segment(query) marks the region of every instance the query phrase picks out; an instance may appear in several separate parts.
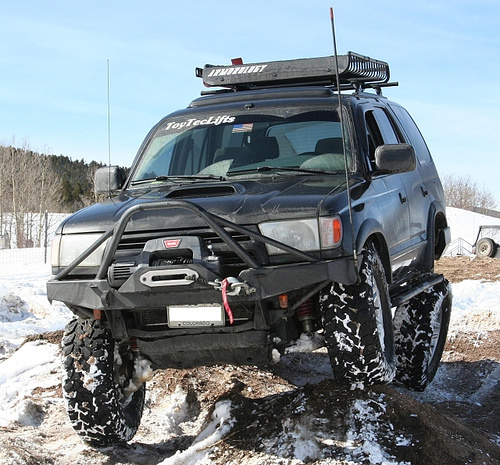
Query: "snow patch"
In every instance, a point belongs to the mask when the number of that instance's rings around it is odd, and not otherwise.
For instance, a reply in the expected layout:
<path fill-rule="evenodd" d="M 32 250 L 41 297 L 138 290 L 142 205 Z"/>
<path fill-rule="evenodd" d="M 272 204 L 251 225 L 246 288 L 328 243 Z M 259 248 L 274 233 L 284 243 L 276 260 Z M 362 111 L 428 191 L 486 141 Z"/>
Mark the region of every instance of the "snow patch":
<path fill-rule="evenodd" d="M 488 331 L 500 329 L 500 282 L 484 282 L 472 280 L 466 280 L 460 283 L 452 285 L 453 299 L 453 305 L 451 315 L 451 333 L 459 331 Z"/>
<path fill-rule="evenodd" d="M 377 399 L 356 399 L 353 403 L 350 410 L 351 422 L 352 426 L 347 435 L 347 444 L 346 453 L 350 455 L 352 460 L 361 460 L 366 461 L 371 464 L 390 465 L 406 465 L 402 462 L 398 462 L 384 450 L 383 446 L 379 443 L 379 439 L 383 430 L 389 428 L 393 431 L 393 425 L 386 425 L 386 421 L 380 418 L 386 411 L 387 408 L 382 395 Z M 398 438 L 398 443 L 407 443 L 411 441 L 400 434 Z M 387 431 L 386 436 L 393 436 L 392 431 Z"/>
<path fill-rule="evenodd" d="M 50 388 L 60 385 L 59 360 L 57 356 L 59 348 L 54 344 L 38 341 L 25 344 L 8 359 L 0 363 L 0 426 L 8 426 L 14 422 L 29 425 L 38 423 L 36 416 L 40 413 L 32 404 L 31 395 L 35 388 Z"/>
<path fill-rule="evenodd" d="M 211 420 L 196 438 L 191 446 L 187 449 L 181 452 L 179 451 L 174 455 L 163 461 L 158 465 L 185 465 L 198 463 L 201 464 L 212 449 L 214 445 L 230 432 L 234 424 L 234 420 L 231 416 L 231 403 L 228 399 L 217 403 L 211 416 Z"/>
<path fill-rule="evenodd" d="M 318 332 L 309 334 L 303 333 L 301 334 L 299 339 L 293 342 L 290 346 L 286 347 L 284 353 L 289 354 L 299 352 L 312 352 L 324 346 L 325 345 L 324 336 Z"/>

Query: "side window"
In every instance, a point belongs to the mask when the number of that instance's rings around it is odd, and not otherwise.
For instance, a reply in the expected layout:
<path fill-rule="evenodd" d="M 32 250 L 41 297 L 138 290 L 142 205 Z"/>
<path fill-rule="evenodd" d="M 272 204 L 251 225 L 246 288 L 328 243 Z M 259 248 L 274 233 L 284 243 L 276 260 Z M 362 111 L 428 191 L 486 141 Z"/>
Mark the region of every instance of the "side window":
<path fill-rule="evenodd" d="M 390 120 L 386 112 L 381 108 L 374 108 L 373 113 L 382 134 L 383 140 L 385 144 L 396 144 L 400 142 L 400 138 L 396 132 L 396 129 L 393 124 Z"/>
<path fill-rule="evenodd" d="M 405 109 L 397 105 L 391 104 L 390 106 L 396 115 L 397 118 L 400 122 L 407 136 L 408 141 L 414 148 L 417 156 L 421 164 L 429 163 L 431 160 L 431 156 L 426 143 L 413 119 Z"/>
<path fill-rule="evenodd" d="M 401 136 L 396 132 L 397 130 L 389 118 L 385 111 L 381 108 L 377 107 L 366 112 L 365 115 L 369 152 L 369 162 L 371 170 L 375 170 L 375 150 L 379 145 L 388 144 L 398 144 L 401 140 Z"/>

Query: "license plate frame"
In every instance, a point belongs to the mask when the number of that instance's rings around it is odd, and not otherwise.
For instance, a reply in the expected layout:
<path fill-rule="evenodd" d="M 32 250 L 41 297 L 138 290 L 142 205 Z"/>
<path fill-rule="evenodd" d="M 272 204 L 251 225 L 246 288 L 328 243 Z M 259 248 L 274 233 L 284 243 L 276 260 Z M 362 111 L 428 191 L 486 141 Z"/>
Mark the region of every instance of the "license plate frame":
<path fill-rule="evenodd" d="M 225 325 L 225 313 L 222 305 L 218 304 L 200 304 L 198 305 L 173 305 L 167 306 L 167 323 L 169 328 L 199 328 L 220 327 Z"/>

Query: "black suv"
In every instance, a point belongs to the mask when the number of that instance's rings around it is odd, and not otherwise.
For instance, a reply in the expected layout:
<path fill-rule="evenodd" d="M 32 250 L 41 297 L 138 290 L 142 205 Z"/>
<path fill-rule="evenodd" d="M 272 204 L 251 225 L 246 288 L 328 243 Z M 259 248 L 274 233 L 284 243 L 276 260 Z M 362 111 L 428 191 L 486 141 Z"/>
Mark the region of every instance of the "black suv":
<path fill-rule="evenodd" d="M 63 387 L 72 424 L 85 440 L 98 446 L 131 439 L 138 428 L 143 408 L 146 382 L 155 370 L 168 367 L 182 368 L 214 364 L 263 365 L 277 360 L 287 347 L 304 334 L 325 341 L 336 381 L 358 386 L 395 380 L 411 389 L 423 390 L 436 372 L 446 338 L 451 305 L 448 281 L 433 272 L 434 260 L 440 257 L 449 240 L 443 192 L 433 160 L 419 130 L 405 109 L 381 96 L 381 88 L 390 85 L 388 64 L 349 52 L 343 56 L 224 66 L 207 66 L 196 71 L 206 85 L 222 87 L 193 101 L 188 107 L 163 118 L 151 131 L 140 148 L 126 181 L 119 167 L 102 168 L 95 177 L 98 190 L 118 193 L 115 197 L 77 212 L 60 225 L 53 246 L 53 277 L 48 284 L 48 299 L 65 302 L 77 317 L 67 325 L 63 341 L 65 376 Z"/>

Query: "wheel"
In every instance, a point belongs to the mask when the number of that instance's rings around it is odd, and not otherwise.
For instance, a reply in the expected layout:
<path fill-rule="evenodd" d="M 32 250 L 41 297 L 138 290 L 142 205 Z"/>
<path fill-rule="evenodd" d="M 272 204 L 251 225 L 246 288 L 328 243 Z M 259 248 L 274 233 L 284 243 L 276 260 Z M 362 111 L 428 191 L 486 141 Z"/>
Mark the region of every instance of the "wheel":
<path fill-rule="evenodd" d="M 125 394 L 132 378 L 133 360 L 130 350 L 120 349 L 112 338 L 109 330 L 102 328 L 98 320 L 77 318 L 71 321 L 66 327 L 62 342 L 63 348 L 63 395 L 66 401 L 68 414 L 73 427 L 84 440 L 95 446 L 104 446 L 128 441 L 135 435 L 140 423 L 144 406 L 145 383 L 131 394 Z"/>
<path fill-rule="evenodd" d="M 495 242 L 491 239 L 487 238 L 482 238 L 477 242 L 475 250 L 476 255 L 480 257 L 492 257 L 495 255 L 496 251 L 496 246 Z"/>
<path fill-rule="evenodd" d="M 329 290 L 320 294 L 320 305 L 327 349 L 336 381 L 343 384 L 366 385 L 391 382 L 395 372 L 395 359 L 391 309 L 385 273 L 381 260 L 373 246 L 368 246 L 364 252 L 358 284 L 346 286 L 338 283 L 333 283 Z"/>
<path fill-rule="evenodd" d="M 432 381 L 437 371 L 446 341 L 451 311 L 452 297 L 449 282 L 446 280 L 426 290 L 400 306 L 396 310 L 394 320 L 394 331 L 397 371 L 395 379 L 409 389 L 419 391 L 423 391 L 428 384 Z"/>

